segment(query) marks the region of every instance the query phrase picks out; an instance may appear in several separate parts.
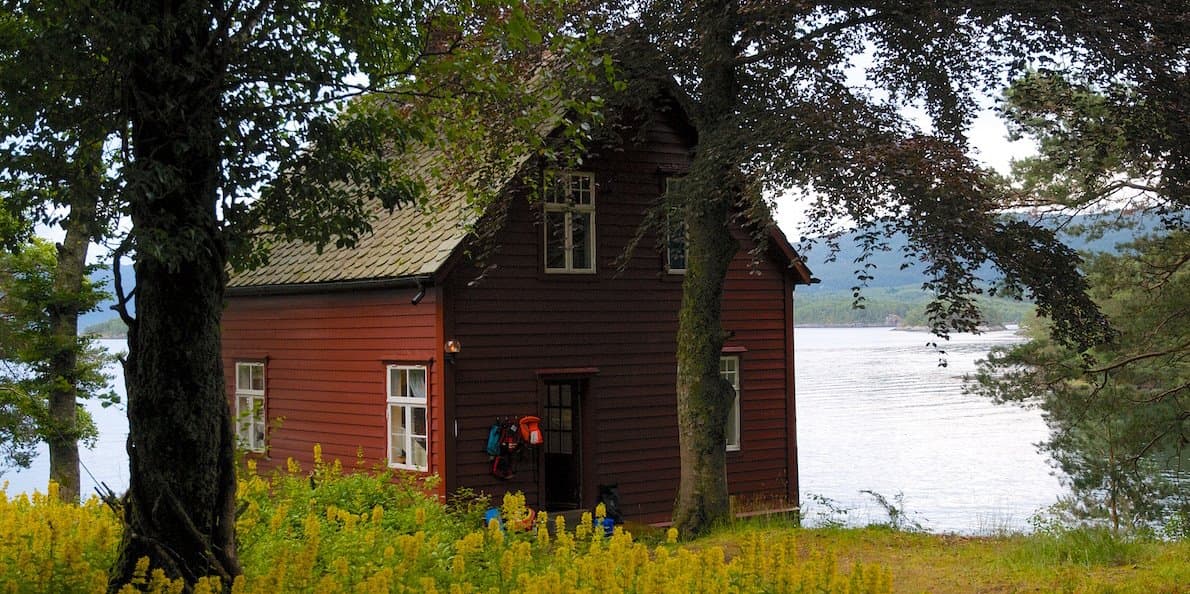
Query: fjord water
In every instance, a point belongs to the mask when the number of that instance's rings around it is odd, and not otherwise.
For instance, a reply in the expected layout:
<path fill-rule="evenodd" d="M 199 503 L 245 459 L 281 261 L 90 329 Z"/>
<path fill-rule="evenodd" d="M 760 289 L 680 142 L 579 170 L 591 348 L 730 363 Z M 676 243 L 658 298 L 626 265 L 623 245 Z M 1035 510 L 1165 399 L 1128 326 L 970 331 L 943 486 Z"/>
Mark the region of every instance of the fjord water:
<path fill-rule="evenodd" d="M 1045 457 L 1034 446 L 1049 434 L 1039 411 L 997 404 L 979 396 L 962 393 L 962 375 L 975 371 L 976 363 L 994 346 L 1011 344 L 1022 339 L 1010 331 L 954 335 L 946 342 L 926 333 L 877 328 L 796 328 L 795 335 L 797 414 L 800 486 L 803 511 L 809 523 L 832 519 L 852 524 L 888 521 L 887 513 L 861 490 L 875 491 L 891 501 L 900 492 L 907 517 L 929 531 L 975 534 L 1005 530 L 1028 530 L 1028 519 L 1038 510 L 1054 503 L 1062 489 Z M 817 504 L 811 494 L 832 499 L 830 505 Z M 844 514 L 830 514 L 831 506 L 851 510 Z"/>
<path fill-rule="evenodd" d="M 799 461 L 802 502 L 809 523 L 820 520 L 828 510 L 811 499 L 810 494 L 831 498 L 839 508 L 853 508 L 842 519 L 857 524 L 886 520 L 886 515 L 863 490 L 871 490 L 890 498 L 902 492 L 908 517 L 931 531 L 974 533 L 1003 529 L 1027 529 L 1028 516 L 1055 500 L 1061 488 L 1034 445 L 1048 433 L 1038 411 L 993 404 L 979 396 L 963 395 L 961 378 L 993 346 L 1020 340 L 1011 332 L 993 332 L 980 335 L 955 335 L 949 343 L 938 343 L 946 352 L 947 367 L 938 366 L 940 354 L 926 343 L 937 339 L 926 333 L 893 331 L 887 328 L 797 328 L 795 335 Z M 120 493 L 127 488 L 126 421 L 122 405 L 106 409 L 87 403 L 101 430 L 95 449 L 82 449 L 82 493 L 89 496 L 98 480 Z M 46 489 L 49 461 L 44 449 L 29 470 L 7 469 L 0 482 L 9 481 L 8 495 Z M 123 340 L 107 340 L 102 344 L 114 353 L 126 350 Z M 119 365 L 112 366 L 117 391 L 123 394 L 123 378 Z"/>

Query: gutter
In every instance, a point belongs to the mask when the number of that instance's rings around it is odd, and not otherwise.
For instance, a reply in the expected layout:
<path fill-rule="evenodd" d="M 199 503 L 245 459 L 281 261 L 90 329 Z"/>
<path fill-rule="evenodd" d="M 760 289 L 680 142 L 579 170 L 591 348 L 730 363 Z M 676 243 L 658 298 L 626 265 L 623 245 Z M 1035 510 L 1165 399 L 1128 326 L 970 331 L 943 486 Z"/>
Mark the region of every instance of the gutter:
<path fill-rule="evenodd" d="M 381 279 L 372 279 L 293 284 L 281 284 L 246 286 L 230 286 L 225 289 L 225 295 L 234 297 L 255 296 L 300 295 L 323 293 L 391 289 L 418 288 L 418 294 L 412 302 L 416 305 L 424 295 L 426 287 L 433 286 L 434 280 L 432 275 L 412 276 Z"/>

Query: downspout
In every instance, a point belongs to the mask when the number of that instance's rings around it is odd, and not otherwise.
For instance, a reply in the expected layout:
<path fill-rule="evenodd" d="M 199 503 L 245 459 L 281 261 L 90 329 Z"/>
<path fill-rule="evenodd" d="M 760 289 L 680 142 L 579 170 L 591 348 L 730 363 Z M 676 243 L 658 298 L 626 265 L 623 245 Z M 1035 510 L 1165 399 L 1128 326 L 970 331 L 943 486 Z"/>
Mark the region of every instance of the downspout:
<path fill-rule="evenodd" d="M 424 280 L 419 277 L 416 281 L 416 285 L 418 290 L 411 300 L 411 304 L 416 306 L 420 303 L 425 296 L 426 292 L 426 286 Z"/>

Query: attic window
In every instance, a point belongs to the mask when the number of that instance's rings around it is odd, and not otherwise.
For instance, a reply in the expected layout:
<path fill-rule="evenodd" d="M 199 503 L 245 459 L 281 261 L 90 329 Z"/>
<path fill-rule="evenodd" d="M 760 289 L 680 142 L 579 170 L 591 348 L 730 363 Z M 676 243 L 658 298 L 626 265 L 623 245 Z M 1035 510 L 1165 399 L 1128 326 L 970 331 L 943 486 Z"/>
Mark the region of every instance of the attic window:
<path fill-rule="evenodd" d="M 552 273 L 593 273 L 595 258 L 595 187 L 593 174 L 578 172 L 546 172 L 544 199 L 544 241 L 545 271 Z"/>

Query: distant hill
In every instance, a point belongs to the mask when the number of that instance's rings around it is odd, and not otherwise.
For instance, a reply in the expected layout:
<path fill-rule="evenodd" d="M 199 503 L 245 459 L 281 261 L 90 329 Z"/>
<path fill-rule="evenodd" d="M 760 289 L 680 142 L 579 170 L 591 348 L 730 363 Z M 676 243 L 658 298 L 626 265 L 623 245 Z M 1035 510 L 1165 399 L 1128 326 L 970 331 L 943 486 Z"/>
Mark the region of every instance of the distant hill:
<path fill-rule="evenodd" d="M 825 241 L 818 240 L 811 250 L 802 250 L 801 254 L 815 277 L 822 280 L 820 284 L 798 290 L 806 293 L 844 291 L 856 285 L 856 272 L 862 265 L 855 262 L 862 252 L 857 243 L 858 231 L 839 238 L 840 250 L 834 262 L 825 262 L 828 251 Z M 923 267 L 919 262 L 905 262 L 903 251 L 909 240 L 902 233 L 888 240 L 889 251 L 874 252 L 868 261 L 876 266 L 866 272 L 874 277 L 867 286 L 873 288 L 902 288 L 908 286 L 919 287 L 924 282 Z M 1096 252 L 1109 252 L 1117 250 L 1117 245 L 1129 242 L 1155 228 L 1159 224 L 1156 219 L 1149 217 L 1133 229 L 1111 229 L 1096 237 L 1074 236 L 1064 233 L 1059 237 L 1076 250 Z M 1073 225 L 1085 225 L 1092 222 L 1089 217 L 1075 217 Z M 986 272 L 987 280 L 994 281 L 995 272 L 989 267 Z M 909 264 L 903 269 L 902 264 Z"/>
<path fill-rule="evenodd" d="M 856 274 L 862 265 L 855 262 L 862 252 L 856 241 L 859 233 L 851 233 L 839 239 L 840 249 L 834 262 L 825 262 L 828 247 L 820 240 L 812 250 L 800 252 L 815 277 L 821 279 L 821 283 L 797 289 L 795 319 L 798 326 L 925 326 L 924 309 L 932 296 L 920 288 L 926 280 L 921 263 L 904 261 L 904 250 L 909 238 L 902 234 L 888 240 L 889 251 L 874 252 L 869 260 L 875 267 L 863 271 L 873 277 L 862 291 L 865 306 L 861 309 L 853 308 L 852 287 L 857 285 Z M 1097 235 L 1073 235 L 1064 232 L 1059 237 L 1076 250 L 1087 252 L 1110 252 L 1159 226 L 1156 218 L 1148 218 L 1131 229 L 1111 229 Z M 994 324 L 1019 324 L 1030 315 L 1033 305 L 1006 299 L 982 299 L 983 310 L 988 322 Z M 988 283 L 996 281 L 998 274 L 989 266 L 981 274 Z M 1086 225 L 1094 222 L 1088 217 L 1077 217 L 1072 225 Z"/>

